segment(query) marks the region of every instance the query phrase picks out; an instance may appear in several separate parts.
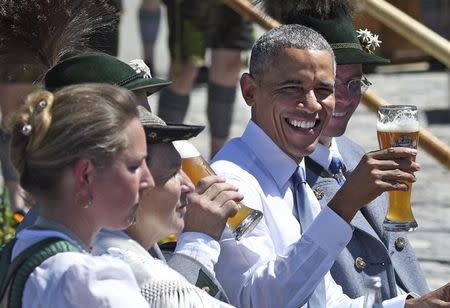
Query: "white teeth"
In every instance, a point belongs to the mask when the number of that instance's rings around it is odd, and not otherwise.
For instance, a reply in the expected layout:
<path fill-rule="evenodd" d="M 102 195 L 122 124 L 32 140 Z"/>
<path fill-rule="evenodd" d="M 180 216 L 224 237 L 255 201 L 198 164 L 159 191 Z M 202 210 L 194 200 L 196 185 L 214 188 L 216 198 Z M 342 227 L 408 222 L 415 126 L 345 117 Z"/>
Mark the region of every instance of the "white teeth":
<path fill-rule="evenodd" d="M 308 129 L 314 127 L 315 123 L 315 121 L 303 121 L 293 120 L 289 120 L 289 122 L 292 126 L 299 127 L 304 129 Z"/>
<path fill-rule="evenodd" d="M 346 114 L 346 112 L 339 112 L 341 113 L 337 112 L 333 112 L 333 116 L 340 117 L 347 115 Z"/>

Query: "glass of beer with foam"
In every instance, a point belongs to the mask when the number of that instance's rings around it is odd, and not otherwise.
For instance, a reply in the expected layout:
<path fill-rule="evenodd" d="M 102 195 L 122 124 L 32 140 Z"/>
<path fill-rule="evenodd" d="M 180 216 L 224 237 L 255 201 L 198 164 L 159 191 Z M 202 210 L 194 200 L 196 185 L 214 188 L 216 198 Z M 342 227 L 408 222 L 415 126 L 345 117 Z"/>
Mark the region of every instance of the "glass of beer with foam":
<path fill-rule="evenodd" d="M 407 147 L 417 149 L 419 134 L 419 127 L 417 107 L 410 105 L 391 105 L 379 107 L 378 111 L 377 132 L 379 144 L 381 149 L 393 147 Z M 384 229 L 388 231 L 412 231 L 416 229 L 418 225 L 413 215 L 411 207 L 411 197 L 412 183 L 406 182 L 409 191 L 389 191 L 389 207 L 383 225 Z"/>
<path fill-rule="evenodd" d="M 195 185 L 203 178 L 211 175 L 215 175 L 215 173 L 212 169 L 209 164 L 201 155 L 194 145 L 184 139 L 179 141 L 174 141 L 173 144 L 180 154 L 182 161 L 182 169 Z M 238 211 L 236 215 L 228 219 L 227 223 L 229 227 L 233 232 L 235 239 L 239 240 L 248 233 L 253 230 L 257 223 L 261 220 L 263 216 L 262 212 L 248 207 L 241 202 L 237 202 L 238 207 Z"/>

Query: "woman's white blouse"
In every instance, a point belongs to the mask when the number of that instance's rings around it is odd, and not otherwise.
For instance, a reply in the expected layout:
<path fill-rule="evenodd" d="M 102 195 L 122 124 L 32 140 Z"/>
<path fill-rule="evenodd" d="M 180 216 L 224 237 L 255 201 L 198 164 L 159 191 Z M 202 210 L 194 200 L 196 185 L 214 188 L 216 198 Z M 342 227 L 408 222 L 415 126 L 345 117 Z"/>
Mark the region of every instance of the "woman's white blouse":
<path fill-rule="evenodd" d="M 149 307 L 142 295 L 132 272 L 128 265 L 121 261 L 107 256 L 92 256 L 86 253 L 72 252 L 58 253 L 46 260 L 31 273 L 26 283 L 22 300 L 22 307 Z M 64 234 L 56 231 L 40 230 L 29 230 L 25 229 L 17 234 L 18 239 L 13 250 L 12 260 L 25 249 L 35 243 L 49 237 L 60 237 L 78 246 L 76 242 Z"/>

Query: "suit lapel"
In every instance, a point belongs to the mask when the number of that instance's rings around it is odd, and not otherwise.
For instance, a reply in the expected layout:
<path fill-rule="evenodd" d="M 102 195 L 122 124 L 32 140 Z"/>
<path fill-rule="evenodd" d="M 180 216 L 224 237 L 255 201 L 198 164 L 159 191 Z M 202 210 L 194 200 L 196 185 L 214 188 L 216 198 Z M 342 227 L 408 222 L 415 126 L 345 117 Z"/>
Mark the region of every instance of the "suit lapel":
<path fill-rule="evenodd" d="M 362 213 L 374 230 L 383 241 L 387 247 L 388 243 L 387 235 L 382 226 L 387 209 L 388 199 L 388 194 L 384 193 L 371 202 L 371 203 L 361 210 Z"/>
<path fill-rule="evenodd" d="M 308 157 L 306 157 L 305 162 L 307 171 L 306 174 L 308 184 L 312 187 L 313 191 L 318 199 L 322 208 L 326 206 L 334 195 L 338 191 L 340 187 L 330 172 Z M 377 233 L 374 230 L 371 225 L 360 211 L 358 211 L 352 220 L 351 225 L 360 230 L 366 233 L 384 245 Z M 349 173 L 348 171 L 345 174 L 346 177 Z"/>
<path fill-rule="evenodd" d="M 353 226 L 361 231 L 366 233 L 371 236 L 382 244 L 384 245 L 377 233 L 374 230 L 367 220 L 361 212 L 362 211 L 358 211 L 353 219 L 352 218 L 351 225 Z"/>

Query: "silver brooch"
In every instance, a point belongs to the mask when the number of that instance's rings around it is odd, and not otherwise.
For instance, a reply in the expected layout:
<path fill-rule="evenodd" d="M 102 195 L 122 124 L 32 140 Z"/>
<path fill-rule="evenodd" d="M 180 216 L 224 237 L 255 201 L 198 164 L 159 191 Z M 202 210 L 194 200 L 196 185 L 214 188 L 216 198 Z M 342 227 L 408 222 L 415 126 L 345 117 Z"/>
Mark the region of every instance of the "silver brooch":
<path fill-rule="evenodd" d="M 320 189 L 317 188 L 313 189 L 313 192 L 317 199 L 320 200 L 324 197 L 324 192 Z"/>
<path fill-rule="evenodd" d="M 138 74 L 143 74 L 143 76 L 142 77 L 146 79 L 152 78 L 150 68 L 146 65 L 144 61 L 140 59 L 130 60 L 129 64 L 135 71 Z"/>
<path fill-rule="evenodd" d="M 38 107 L 39 111 L 40 111 L 47 107 L 47 102 L 44 100 L 43 100 L 38 103 Z"/>
<path fill-rule="evenodd" d="M 32 126 L 30 124 L 27 124 L 23 125 L 23 126 L 21 131 L 24 136 L 29 136 L 31 134 L 32 130 Z"/>

